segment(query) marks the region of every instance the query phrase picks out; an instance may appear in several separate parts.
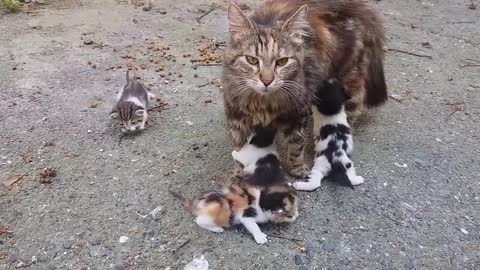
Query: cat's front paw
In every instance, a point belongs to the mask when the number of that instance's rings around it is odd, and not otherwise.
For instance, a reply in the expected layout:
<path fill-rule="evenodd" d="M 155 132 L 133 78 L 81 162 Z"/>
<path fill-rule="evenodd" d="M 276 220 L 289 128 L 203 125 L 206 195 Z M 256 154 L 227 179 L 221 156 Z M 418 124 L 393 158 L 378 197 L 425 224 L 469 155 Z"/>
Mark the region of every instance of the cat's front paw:
<path fill-rule="evenodd" d="M 364 178 L 361 176 L 355 176 L 353 177 L 351 178 L 353 179 L 350 179 L 351 184 L 355 186 L 355 185 L 359 185 L 364 183 Z"/>
<path fill-rule="evenodd" d="M 290 168 L 289 172 L 293 177 L 300 178 L 305 178 L 309 175 L 310 171 L 306 165 L 305 164 L 301 164 L 303 165 L 297 166 Z"/>
<path fill-rule="evenodd" d="M 302 182 L 301 181 L 293 183 L 293 188 L 300 191 L 313 191 L 320 187 L 320 184 L 316 184 L 311 182 Z"/>
<path fill-rule="evenodd" d="M 264 233 L 257 233 L 259 234 L 255 234 L 254 236 L 256 243 L 261 245 L 267 243 L 268 241 L 267 235 Z"/>

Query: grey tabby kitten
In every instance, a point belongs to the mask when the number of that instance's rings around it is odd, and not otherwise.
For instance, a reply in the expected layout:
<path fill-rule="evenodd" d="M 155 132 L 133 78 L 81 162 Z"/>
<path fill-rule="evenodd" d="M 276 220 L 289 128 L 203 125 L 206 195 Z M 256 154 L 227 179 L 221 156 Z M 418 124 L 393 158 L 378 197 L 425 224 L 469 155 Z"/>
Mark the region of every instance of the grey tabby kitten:
<path fill-rule="evenodd" d="M 122 132 L 133 132 L 137 130 L 144 130 L 148 115 L 147 112 L 148 100 L 155 97 L 152 93 L 148 92 L 144 85 L 140 82 L 136 81 L 135 74 L 131 79 L 127 70 L 126 77 L 126 83 L 118 93 L 116 99 L 116 105 L 112 110 L 110 116 L 112 118 L 121 120 L 123 125 Z"/>

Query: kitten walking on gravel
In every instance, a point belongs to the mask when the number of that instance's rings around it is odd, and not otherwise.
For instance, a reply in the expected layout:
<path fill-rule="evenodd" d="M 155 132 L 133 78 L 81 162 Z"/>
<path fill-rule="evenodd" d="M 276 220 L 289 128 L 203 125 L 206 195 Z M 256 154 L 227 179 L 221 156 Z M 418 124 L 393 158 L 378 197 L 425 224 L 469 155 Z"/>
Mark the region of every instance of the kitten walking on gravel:
<path fill-rule="evenodd" d="M 353 150 L 353 142 L 350 127 L 347 121 L 347 116 L 345 112 L 344 104 L 348 97 L 344 94 L 344 89 L 340 82 L 333 78 L 325 83 L 323 87 L 317 90 L 316 97 L 313 108 L 314 114 L 314 132 L 317 133 L 315 146 L 316 154 L 313 167 L 309 177 L 308 182 L 294 182 L 293 187 L 298 190 L 312 191 L 320 187 L 323 177 L 330 177 L 335 181 L 342 185 L 352 187 L 364 183 L 364 178 L 356 174 L 353 162 L 350 157 Z M 320 122 L 322 126 L 319 128 Z"/>
<path fill-rule="evenodd" d="M 271 221 L 275 223 L 289 223 L 295 221 L 298 216 L 298 204 L 296 195 L 294 190 L 288 186 L 282 175 L 280 163 L 272 147 L 274 131 L 268 130 L 263 137 L 253 137 L 249 143 L 237 153 L 241 158 L 239 162 L 244 161 L 244 175 L 245 179 L 238 184 L 233 184 L 220 191 L 209 192 L 192 201 L 185 198 L 177 192 L 169 191 L 176 197 L 181 200 L 186 208 L 197 217 L 195 221 L 202 228 L 219 233 L 224 231 L 224 227 L 229 227 L 240 223 L 251 233 L 258 244 L 265 244 L 268 240 L 266 234 L 262 232 L 258 224 Z"/>
<path fill-rule="evenodd" d="M 137 130 L 143 130 L 148 117 L 147 109 L 149 100 L 155 97 L 152 93 L 148 92 L 144 85 L 136 80 L 135 75 L 131 78 L 129 72 L 131 71 L 127 71 L 126 76 L 126 83 L 118 93 L 116 99 L 116 103 L 109 116 L 114 119 L 119 119 L 123 125 L 122 132 L 133 132 Z"/>

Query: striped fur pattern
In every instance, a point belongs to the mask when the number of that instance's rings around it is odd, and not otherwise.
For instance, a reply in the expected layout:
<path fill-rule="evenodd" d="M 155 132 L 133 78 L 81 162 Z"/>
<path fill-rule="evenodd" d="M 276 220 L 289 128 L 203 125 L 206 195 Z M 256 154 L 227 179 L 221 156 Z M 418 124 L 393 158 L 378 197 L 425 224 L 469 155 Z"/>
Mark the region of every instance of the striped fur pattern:
<path fill-rule="evenodd" d="M 230 39 L 225 52 L 223 74 L 224 104 L 231 141 L 236 151 L 245 145 L 255 126 L 260 125 L 281 129 L 285 133 L 288 144 L 288 155 L 287 160 L 291 175 L 305 177 L 309 172 L 304 165 L 304 131 L 311 113 L 312 95 L 325 79 L 333 77 L 340 78 L 347 94 L 350 98 L 346 105 L 347 110 L 354 116 L 360 115 L 366 108 L 380 105 L 388 99 L 383 68 L 384 54 L 383 50 L 384 38 L 383 28 L 376 14 L 364 2 L 353 0 L 277 0 L 269 1 L 257 8 L 249 18 L 235 4 L 231 4 L 228 9 Z"/>
<path fill-rule="evenodd" d="M 364 181 L 363 177 L 357 175 L 355 169 L 351 156 L 353 149 L 353 141 L 349 124 L 348 125 L 344 104 L 348 99 L 340 82 L 333 79 L 325 83 L 323 88 L 318 89 L 314 103 L 314 116 L 323 116 L 321 120 L 315 117 L 313 121 L 322 123 L 320 128 L 315 127 L 317 132 L 315 147 L 316 155 L 312 169 L 307 182 L 297 182 L 293 183 L 293 187 L 298 190 L 307 191 L 312 191 L 319 188 L 324 177 L 329 177 L 340 185 L 347 186 L 352 188 L 356 185 L 362 184 Z"/>
<path fill-rule="evenodd" d="M 135 75 L 131 78 L 128 70 L 126 76 L 126 83 L 118 93 L 116 99 L 116 103 L 110 114 L 111 118 L 120 120 L 122 125 L 122 132 L 132 132 L 144 129 L 148 116 L 147 110 L 149 99 L 154 98 L 154 95 L 148 91 L 142 83 L 136 80 Z"/>

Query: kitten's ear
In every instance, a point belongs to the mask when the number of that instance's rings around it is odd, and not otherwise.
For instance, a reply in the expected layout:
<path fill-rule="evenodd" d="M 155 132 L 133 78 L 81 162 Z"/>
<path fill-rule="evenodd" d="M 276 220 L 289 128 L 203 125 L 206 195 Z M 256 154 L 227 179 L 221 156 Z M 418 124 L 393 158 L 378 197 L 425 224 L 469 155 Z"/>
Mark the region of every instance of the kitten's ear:
<path fill-rule="evenodd" d="M 307 30 L 310 26 L 307 20 L 308 5 L 303 5 L 284 23 L 282 27 L 282 31 L 288 32 L 289 34 L 297 36 L 305 36 L 307 35 L 306 28 Z"/>
<path fill-rule="evenodd" d="M 252 22 L 238 6 L 232 2 L 229 5 L 227 10 L 229 23 L 229 30 L 232 38 L 239 38 L 243 34 L 249 31 L 254 29 L 254 26 Z"/>
<path fill-rule="evenodd" d="M 135 112 L 137 115 L 142 116 L 144 115 L 145 111 L 145 109 L 141 108 L 140 109 L 136 109 Z"/>
<path fill-rule="evenodd" d="M 110 113 L 110 118 L 114 119 L 118 119 L 119 114 L 117 113 L 119 112 L 113 111 Z"/>

